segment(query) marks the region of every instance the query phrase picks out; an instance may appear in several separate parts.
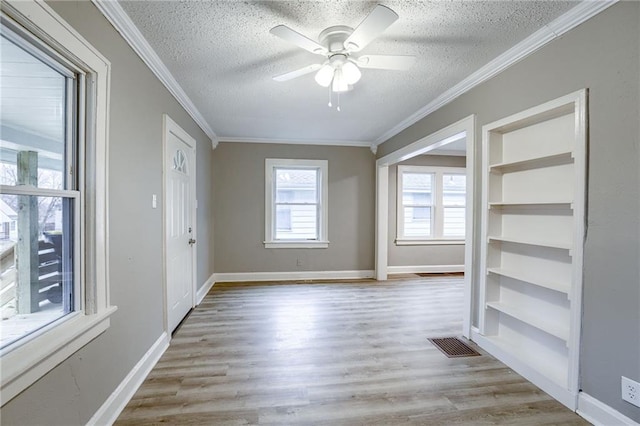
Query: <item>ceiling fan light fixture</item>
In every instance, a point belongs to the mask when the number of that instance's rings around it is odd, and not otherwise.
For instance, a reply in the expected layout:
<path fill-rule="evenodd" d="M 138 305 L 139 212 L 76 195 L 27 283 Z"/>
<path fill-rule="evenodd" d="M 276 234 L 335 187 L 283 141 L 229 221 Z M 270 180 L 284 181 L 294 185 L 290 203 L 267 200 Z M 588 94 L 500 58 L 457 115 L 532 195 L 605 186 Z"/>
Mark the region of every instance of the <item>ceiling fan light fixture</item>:
<path fill-rule="evenodd" d="M 353 85 L 360 80 L 362 74 L 360 70 L 355 63 L 347 60 L 341 68 L 344 78 L 348 85 Z"/>
<path fill-rule="evenodd" d="M 328 63 L 324 65 L 320 69 L 315 76 L 315 80 L 320 86 L 324 87 L 328 87 L 331 83 L 334 76 L 334 68 Z"/>
<path fill-rule="evenodd" d="M 334 92 L 345 92 L 349 90 L 349 86 L 341 68 L 335 70 L 333 81 L 332 90 Z"/>

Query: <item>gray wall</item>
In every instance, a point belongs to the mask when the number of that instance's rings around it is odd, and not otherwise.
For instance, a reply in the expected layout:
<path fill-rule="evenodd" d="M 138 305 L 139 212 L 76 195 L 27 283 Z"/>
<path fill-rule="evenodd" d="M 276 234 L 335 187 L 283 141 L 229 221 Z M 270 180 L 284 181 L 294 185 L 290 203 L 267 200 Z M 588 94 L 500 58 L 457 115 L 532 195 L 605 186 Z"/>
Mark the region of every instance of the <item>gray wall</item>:
<path fill-rule="evenodd" d="M 546 46 L 542 49 L 430 115 L 383 144 L 377 154 L 382 156 L 471 114 L 477 114 L 476 136 L 480 141 L 482 125 L 583 88 L 589 88 L 588 230 L 585 244 L 583 297 L 583 331 L 581 353 L 581 388 L 587 393 L 635 420 L 640 422 L 640 409 L 620 400 L 620 375 L 640 381 L 640 325 L 639 226 L 640 188 L 638 171 L 640 167 L 639 147 L 640 85 L 640 2 L 620 2 Z M 481 164 L 478 150 L 475 161 Z"/>
<path fill-rule="evenodd" d="M 211 237 L 207 210 L 211 203 L 210 187 L 211 175 L 210 161 L 211 149 L 210 141 L 101 14 L 90 2 L 50 2 L 50 6 L 112 62 L 111 89 L 109 157 L 109 221 L 111 302 L 119 307 L 111 320 L 111 328 L 65 361 L 2 408 L 2 425 L 67 425 L 85 424 L 100 407 L 163 332 L 162 244 L 162 114 L 167 113 L 197 141 L 197 196 L 199 200 L 198 223 L 198 282 L 203 284 L 213 271 L 208 250 Z M 152 209 L 150 196 L 155 193 L 159 198 L 158 209 Z"/>
<path fill-rule="evenodd" d="M 453 167 L 465 167 L 466 161 L 465 157 L 433 155 L 421 155 L 389 167 L 389 207 L 388 218 L 389 222 L 388 255 L 388 266 L 458 265 L 464 265 L 464 245 L 434 245 L 412 246 L 399 246 L 395 244 L 397 233 L 397 166 L 402 165 Z"/>
<path fill-rule="evenodd" d="M 161 243 L 161 208 L 151 209 L 151 193 L 161 194 L 161 113 L 166 112 L 198 141 L 198 246 L 198 282 L 203 284 L 213 270 L 210 258 L 214 257 L 217 272 L 373 269 L 374 160 L 367 149 L 222 144 L 212 153 L 207 138 L 95 8 L 88 2 L 51 2 L 52 7 L 112 62 L 110 144 L 110 248 L 111 299 L 119 308 L 109 330 L 67 360 L 2 408 L 2 424 L 62 425 L 85 424 L 162 332 Z M 484 124 L 587 86 L 590 90 L 590 139 L 588 229 L 585 252 L 583 344 L 581 353 L 582 389 L 639 422 L 640 410 L 620 400 L 620 375 L 640 380 L 640 363 L 639 208 L 639 65 L 640 3 L 621 2 L 441 109 L 382 145 L 378 151 L 380 157 L 475 112 L 478 117 L 477 137 Z M 330 248 L 325 250 L 263 249 L 264 161 L 266 157 L 327 158 L 330 170 Z M 207 207 L 214 205 L 209 191 L 214 184 L 215 257 L 207 249 L 212 237 Z M 300 269 L 295 265 L 298 257 L 304 262 Z M 248 202 L 241 196 L 248 195 L 256 199 Z"/>
<path fill-rule="evenodd" d="M 214 259 L 216 273 L 314 271 L 370 270 L 374 268 L 375 157 L 368 148 L 234 143 L 221 143 L 213 152 L 213 170 L 215 206 L 213 211 L 215 234 L 214 241 L 216 249 Z M 329 249 L 264 249 L 265 167 L 265 158 L 328 159 Z"/>

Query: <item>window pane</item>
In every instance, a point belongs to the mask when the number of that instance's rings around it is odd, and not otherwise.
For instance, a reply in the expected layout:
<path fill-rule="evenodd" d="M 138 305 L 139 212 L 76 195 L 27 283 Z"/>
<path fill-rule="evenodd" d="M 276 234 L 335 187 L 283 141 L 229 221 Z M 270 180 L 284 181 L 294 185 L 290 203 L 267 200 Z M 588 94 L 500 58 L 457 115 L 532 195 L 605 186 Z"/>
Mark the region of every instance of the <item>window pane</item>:
<path fill-rule="evenodd" d="M 317 207 L 314 205 L 276 205 L 276 240 L 286 239 L 307 240 L 311 239 L 315 240 L 318 239 L 317 234 Z"/>
<path fill-rule="evenodd" d="M 276 203 L 317 203 L 317 190 L 318 170 L 314 169 L 291 169 L 275 168 L 276 186 Z"/>
<path fill-rule="evenodd" d="M 404 237 L 431 237 L 431 207 L 404 207 Z"/>
<path fill-rule="evenodd" d="M 453 207 L 455 208 L 450 208 L 444 207 L 444 226 L 443 235 L 449 237 L 465 237 L 465 208 Z"/>
<path fill-rule="evenodd" d="M 418 173 L 410 173 L 404 172 L 402 177 L 403 203 L 405 205 L 432 205 L 432 182 L 433 176 L 432 174 Z"/>
<path fill-rule="evenodd" d="M 0 335 L 0 347 L 4 347 L 73 311 L 73 246 L 73 230 L 72 224 L 73 199 L 57 197 L 4 195 L 0 195 L 0 288 L 0 307 L 2 315 L 2 325 Z"/>
<path fill-rule="evenodd" d="M 291 206 L 283 205 L 278 205 L 276 209 L 276 231 L 291 231 Z"/>
<path fill-rule="evenodd" d="M 50 189 L 63 189 L 64 182 L 67 108 L 66 90 L 67 78 L 2 35 L 0 42 L 0 131 L 0 184 L 8 185 L 29 184 Z M 22 167 L 18 167 L 20 153 L 34 153 L 20 158 Z"/>
<path fill-rule="evenodd" d="M 466 176 L 458 174 L 443 174 L 443 205 L 450 206 L 465 206 L 466 188 Z"/>

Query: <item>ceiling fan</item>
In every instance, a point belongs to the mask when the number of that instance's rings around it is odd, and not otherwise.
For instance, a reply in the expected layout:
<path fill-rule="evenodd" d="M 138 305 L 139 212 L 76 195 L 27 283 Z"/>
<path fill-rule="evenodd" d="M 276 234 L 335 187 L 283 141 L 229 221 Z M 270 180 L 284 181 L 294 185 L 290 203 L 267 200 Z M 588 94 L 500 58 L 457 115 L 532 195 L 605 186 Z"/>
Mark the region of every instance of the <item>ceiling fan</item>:
<path fill-rule="evenodd" d="M 310 65 L 300 69 L 273 77 L 275 81 L 283 82 L 317 71 L 315 79 L 318 84 L 324 87 L 331 87 L 331 91 L 340 93 L 348 91 L 361 77 L 360 68 L 391 70 L 408 70 L 415 60 L 415 56 L 391 55 L 366 55 L 358 56 L 357 54 L 382 33 L 399 18 L 394 11 L 384 5 L 377 5 L 367 17 L 354 29 L 347 26 L 333 26 L 325 29 L 320 34 L 317 42 L 303 35 L 284 25 L 279 25 L 271 29 L 271 33 L 310 52 L 327 58 L 324 62 Z"/>

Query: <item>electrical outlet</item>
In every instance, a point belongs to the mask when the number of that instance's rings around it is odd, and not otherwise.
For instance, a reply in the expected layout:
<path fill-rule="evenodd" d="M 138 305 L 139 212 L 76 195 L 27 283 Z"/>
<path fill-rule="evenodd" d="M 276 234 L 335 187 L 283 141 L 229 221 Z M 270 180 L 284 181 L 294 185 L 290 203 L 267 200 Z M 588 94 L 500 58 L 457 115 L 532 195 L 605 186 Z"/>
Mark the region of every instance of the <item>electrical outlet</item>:
<path fill-rule="evenodd" d="M 640 407 L 640 383 L 634 381 L 626 377 L 622 376 L 621 381 L 622 399 L 636 406 Z"/>

